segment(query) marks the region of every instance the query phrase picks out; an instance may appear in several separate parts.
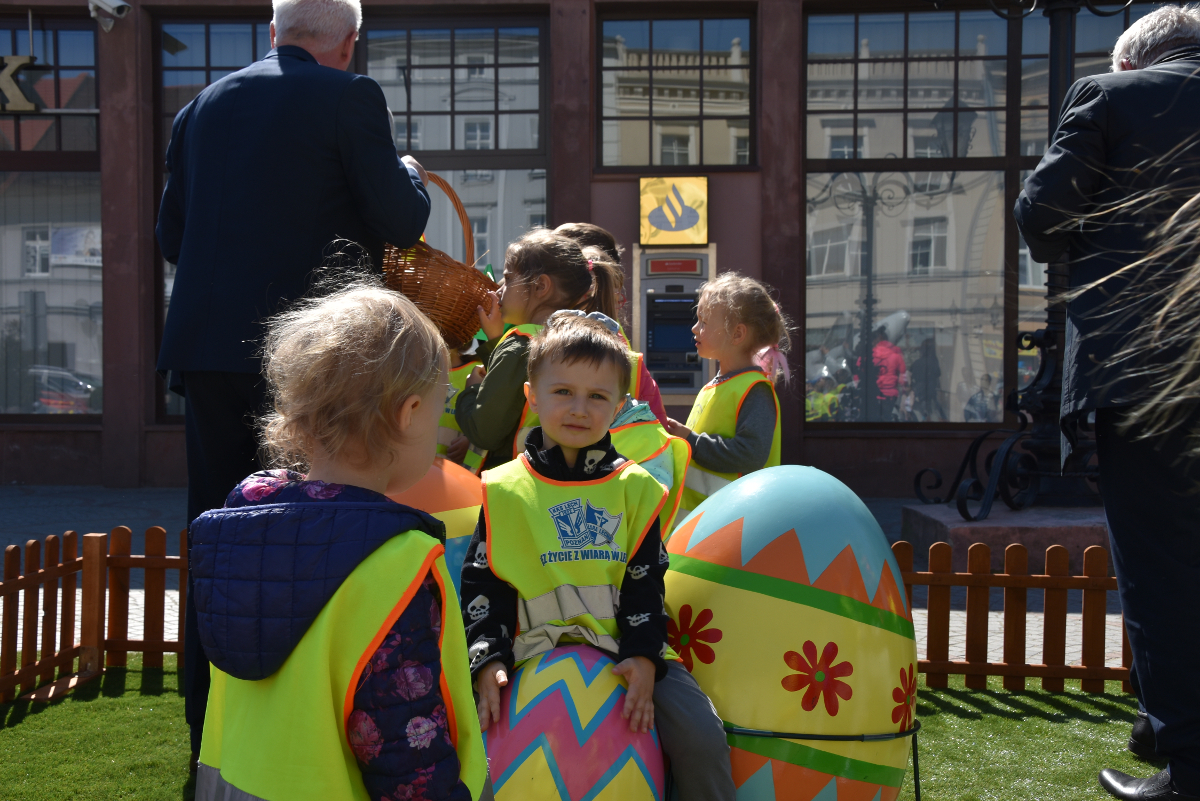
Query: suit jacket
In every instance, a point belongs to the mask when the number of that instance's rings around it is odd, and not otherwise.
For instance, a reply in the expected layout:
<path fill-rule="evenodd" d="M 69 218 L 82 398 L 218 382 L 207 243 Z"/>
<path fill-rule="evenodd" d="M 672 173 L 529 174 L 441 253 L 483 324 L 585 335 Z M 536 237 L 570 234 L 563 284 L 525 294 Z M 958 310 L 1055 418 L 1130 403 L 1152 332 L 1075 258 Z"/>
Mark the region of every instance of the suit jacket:
<path fill-rule="evenodd" d="M 1066 257 L 1070 263 L 1070 284 L 1073 289 L 1097 281 L 1146 256 L 1153 247 L 1153 231 L 1200 187 L 1200 45 L 1173 50 L 1148 68 L 1093 76 L 1077 81 L 1067 93 L 1053 143 L 1026 182 L 1013 213 L 1034 259 L 1044 263 Z M 1157 305 L 1154 298 L 1126 293 L 1110 303 L 1127 286 L 1148 288 L 1170 280 L 1156 264 L 1104 282 L 1068 304 L 1061 413 L 1064 418 L 1088 409 L 1128 405 L 1137 401 L 1144 384 L 1137 371 L 1177 358 L 1169 352 L 1143 354 L 1136 361 L 1114 362 L 1140 320 Z M 1153 189 L 1167 187 L 1173 191 L 1156 203 L 1147 202 Z M 1137 201 L 1126 208 L 1114 207 L 1130 197 Z"/>
<path fill-rule="evenodd" d="M 379 266 L 384 242 L 407 248 L 421 237 L 430 211 L 429 195 L 415 174 L 399 161 L 392 136 L 391 120 L 381 87 L 371 78 L 322 66 L 302 48 L 282 45 L 261 60 L 210 85 L 175 117 L 167 157 L 168 178 L 161 203 L 157 233 L 163 256 L 177 266 L 158 364 L 158 370 L 259 372 L 264 319 L 307 291 L 313 269 L 319 267 L 336 238 L 358 242 Z"/>

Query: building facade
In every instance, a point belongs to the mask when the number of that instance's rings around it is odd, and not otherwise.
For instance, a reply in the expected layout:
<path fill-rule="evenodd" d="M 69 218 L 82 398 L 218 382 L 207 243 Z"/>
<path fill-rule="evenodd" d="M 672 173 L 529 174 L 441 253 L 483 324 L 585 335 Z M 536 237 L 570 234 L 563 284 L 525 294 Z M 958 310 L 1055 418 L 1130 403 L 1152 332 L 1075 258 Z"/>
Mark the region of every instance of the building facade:
<path fill-rule="evenodd" d="M 461 259 L 464 234 L 473 237 L 479 266 L 501 267 L 505 244 L 531 227 L 589 220 L 610 229 L 627 248 L 638 240 L 639 177 L 706 175 L 710 239 L 717 247 L 717 270 L 737 270 L 769 282 L 794 324 L 792 384 L 781 388 L 785 461 L 816 465 L 869 495 L 906 495 L 921 467 L 954 468 L 972 437 L 1009 419 L 1002 399 L 1036 373 L 1037 355 L 1017 349 L 1017 333 L 1039 328 L 1045 316 L 1044 267 L 1031 261 L 1008 211 L 1046 146 L 1049 31 L 1044 15 L 1001 20 L 984 1 L 770 0 L 725 3 L 558 0 L 432 4 L 364 1 L 364 22 L 353 69 L 379 80 L 392 113 L 397 147 L 449 180 L 467 207 L 469 232 L 436 189 L 427 240 Z M 136 2 L 121 20 L 90 19 L 85 3 L 39 2 L 5 8 L 0 23 L 0 481 L 27 483 L 180 485 L 186 482 L 181 400 L 168 392 L 153 368 L 175 273 L 157 251 L 154 231 L 171 120 L 205 86 L 267 54 L 269 2 Z M 1116 36 L 1154 4 L 1139 3 L 1111 18 L 1080 12 L 1076 27 L 1076 77 L 1105 70 Z"/>

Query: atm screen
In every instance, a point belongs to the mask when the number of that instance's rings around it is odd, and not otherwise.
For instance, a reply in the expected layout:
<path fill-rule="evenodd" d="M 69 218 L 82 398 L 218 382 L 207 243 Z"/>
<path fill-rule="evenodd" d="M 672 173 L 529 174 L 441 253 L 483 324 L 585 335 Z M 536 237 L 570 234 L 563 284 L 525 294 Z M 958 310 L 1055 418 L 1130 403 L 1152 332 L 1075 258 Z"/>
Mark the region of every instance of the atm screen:
<path fill-rule="evenodd" d="M 691 326 L 686 324 L 658 324 L 652 328 L 651 347 L 657 351 L 693 351 L 695 347 Z"/>

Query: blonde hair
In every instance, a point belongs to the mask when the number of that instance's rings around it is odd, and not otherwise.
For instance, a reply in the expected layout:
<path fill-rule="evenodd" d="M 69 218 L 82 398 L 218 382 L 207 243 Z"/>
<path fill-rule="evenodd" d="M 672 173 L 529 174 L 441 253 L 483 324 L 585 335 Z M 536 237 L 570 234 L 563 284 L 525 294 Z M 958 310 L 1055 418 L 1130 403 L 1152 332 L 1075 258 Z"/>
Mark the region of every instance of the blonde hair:
<path fill-rule="evenodd" d="M 377 463 L 400 438 L 395 412 L 408 396 L 427 396 L 436 386 L 449 353 L 437 328 L 413 303 L 402 295 L 361 280 L 326 297 L 304 301 L 269 320 L 265 349 L 265 371 L 273 408 L 261 421 L 263 442 L 276 466 L 307 467 L 316 454 L 345 459 L 361 467 Z"/>
<path fill-rule="evenodd" d="M 790 321 L 771 297 L 769 287 L 754 279 L 732 272 L 726 272 L 701 286 L 698 305 L 703 308 L 717 308 L 724 312 L 726 328 L 730 331 L 739 324 L 745 324 L 749 335 L 749 348 L 760 362 L 764 351 L 775 351 L 776 358 L 771 359 L 771 366 L 762 365 L 775 374 L 774 379 L 782 374 L 787 379 L 786 361 L 781 356 L 790 349 Z"/>
<path fill-rule="evenodd" d="M 528 357 L 528 380 L 532 383 L 546 364 L 556 362 L 572 364 L 583 360 L 596 368 L 605 363 L 610 363 L 616 368 L 618 377 L 618 395 L 623 398 L 628 392 L 631 379 L 629 352 L 622 340 L 606 326 L 598 321 L 583 316 L 577 311 L 558 311 L 549 318 L 544 326 L 532 340 Z"/>

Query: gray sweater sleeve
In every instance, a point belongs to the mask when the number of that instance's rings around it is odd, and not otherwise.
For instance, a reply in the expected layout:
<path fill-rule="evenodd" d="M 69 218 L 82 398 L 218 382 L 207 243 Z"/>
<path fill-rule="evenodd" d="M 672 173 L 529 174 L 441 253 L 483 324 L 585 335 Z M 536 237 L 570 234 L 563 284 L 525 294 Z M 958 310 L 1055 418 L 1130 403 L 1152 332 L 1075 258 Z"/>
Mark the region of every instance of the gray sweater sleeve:
<path fill-rule="evenodd" d="M 772 389 L 766 384 L 760 383 L 753 386 L 747 394 L 739 412 L 734 437 L 727 438 L 716 435 L 693 432 L 688 438 L 692 448 L 693 461 L 712 472 L 745 474 L 765 467 L 770 454 L 777 413 Z"/>

